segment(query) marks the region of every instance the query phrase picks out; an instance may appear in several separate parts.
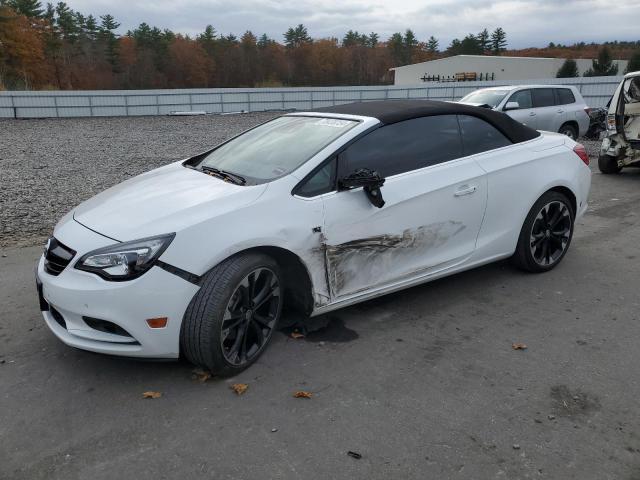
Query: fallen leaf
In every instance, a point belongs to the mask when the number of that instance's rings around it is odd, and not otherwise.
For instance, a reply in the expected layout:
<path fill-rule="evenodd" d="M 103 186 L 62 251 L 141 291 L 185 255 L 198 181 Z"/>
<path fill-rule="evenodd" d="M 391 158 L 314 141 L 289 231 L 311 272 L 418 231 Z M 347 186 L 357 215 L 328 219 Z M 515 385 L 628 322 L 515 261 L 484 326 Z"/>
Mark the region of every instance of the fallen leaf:
<path fill-rule="evenodd" d="M 290 334 L 291 338 L 296 339 L 300 339 L 305 337 L 304 334 L 297 332 L 293 332 Z"/>
<path fill-rule="evenodd" d="M 304 398 L 308 399 L 312 398 L 313 394 L 311 392 L 303 391 L 296 391 L 293 395 L 294 398 Z"/>
<path fill-rule="evenodd" d="M 248 388 L 248 384 L 236 383 L 238 384 L 235 384 L 231 385 L 231 389 L 238 395 L 241 395 L 245 393 Z"/>
<path fill-rule="evenodd" d="M 150 398 L 154 399 L 159 398 L 163 395 L 162 394 L 161 392 L 151 391 L 147 391 L 143 393 L 143 398 Z"/>
<path fill-rule="evenodd" d="M 523 350 L 527 349 L 527 345 L 523 343 L 514 343 L 513 342 L 512 347 L 514 350 Z"/>
<path fill-rule="evenodd" d="M 192 378 L 199 381 L 200 383 L 204 383 L 212 377 L 212 375 L 209 371 L 201 369 L 194 369 L 193 372 Z"/>

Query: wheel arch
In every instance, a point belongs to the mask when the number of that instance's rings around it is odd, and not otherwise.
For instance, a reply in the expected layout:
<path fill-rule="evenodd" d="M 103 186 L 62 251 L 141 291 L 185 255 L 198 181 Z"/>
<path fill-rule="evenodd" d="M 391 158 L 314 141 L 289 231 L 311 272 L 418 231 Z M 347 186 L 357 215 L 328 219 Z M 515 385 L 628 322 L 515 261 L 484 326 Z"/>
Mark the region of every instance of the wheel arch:
<path fill-rule="evenodd" d="M 575 217 L 577 214 L 577 198 L 574 192 L 570 188 L 565 185 L 557 185 L 555 186 L 549 186 L 539 192 L 539 193 L 533 200 L 521 219 L 520 226 L 518 230 L 518 234 L 515 239 L 515 245 L 512 247 L 514 252 L 520 235 L 521 231 L 531 210 L 538 200 L 544 195 L 549 192 L 556 192 L 565 195 L 570 201 Z"/>
<path fill-rule="evenodd" d="M 253 252 L 264 254 L 274 259 L 278 264 L 282 270 L 285 287 L 285 299 L 284 308 L 293 310 L 308 317 L 312 313 L 314 306 L 314 291 L 312 279 L 307 267 L 303 261 L 298 255 L 287 249 L 280 247 L 265 245 L 261 246 L 250 247 L 236 252 L 228 258 L 242 255 Z"/>
<path fill-rule="evenodd" d="M 574 215 L 575 216 L 578 214 L 577 209 L 577 198 L 573 191 L 569 188 L 565 186 L 556 186 L 547 190 L 538 197 L 539 198 L 546 193 L 552 191 L 560 193 L 566 196 L 570 200 Z"/>
<path fill-rule="evenodd" d="M 580 136 L 580 128 L 579 123 L 575 120 L 567 120 L 560 125 L 559 132 L 564 126 L 569 125 L 571 126 L 575 129 L 576 133 L 576 137 Z"/>

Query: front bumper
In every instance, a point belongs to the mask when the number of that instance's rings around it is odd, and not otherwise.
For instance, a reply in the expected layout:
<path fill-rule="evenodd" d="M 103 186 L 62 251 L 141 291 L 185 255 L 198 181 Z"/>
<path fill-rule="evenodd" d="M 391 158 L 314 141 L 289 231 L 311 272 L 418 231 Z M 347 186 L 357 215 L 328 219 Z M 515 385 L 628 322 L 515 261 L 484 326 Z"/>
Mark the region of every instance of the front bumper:
<path fill-rule="evenodd" d="M 158 267 L 154 267 L 139 278 L 125 282 L 110 282 L 102 279 L 96 275 L 73 268 L 75 261 L 87 251 L 78 251 L 77 255 L 57 277 L 48 273 L 44 268 L 44 256 L 39 259 L 36 272 L 42 314 L 48 327 L 61 341 L 70 346 L 99 353 L 136 357 L 155 358 L 177 358 L 179 354 L 179 333 L 184 312 L 199 287 Z M 85 319 L 98 319 L 120 327 L 127 334 L 115 334 L 90 326 Z M 158 317 L 168 317 L 167 325 L 163 328 L 150 328 L 145 320 Z M 73 234 L 58 239 L 69 245 L 74 245 Z M 88 235 L 89 230 L 76 223 L 73 229 L 83 229 L 82 235 Z M 98 247 L 105 241 L 102 238 L 87 250 Z"/>

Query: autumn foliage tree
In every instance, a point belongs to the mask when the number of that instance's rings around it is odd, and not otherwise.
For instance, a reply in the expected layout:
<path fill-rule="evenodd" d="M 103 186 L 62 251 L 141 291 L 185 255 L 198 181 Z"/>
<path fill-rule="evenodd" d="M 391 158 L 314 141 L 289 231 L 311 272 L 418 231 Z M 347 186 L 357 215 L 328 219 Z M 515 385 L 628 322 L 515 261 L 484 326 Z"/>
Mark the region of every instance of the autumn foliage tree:
<path fill-rule="evenodd" d="M 445 50 L 434 35 L 423 41 L 410 29 L 395 33 L 385 40 L 376 33 L 349 29 L 342 38 L 313 38 L 304 24 L 289 27 L 280 40 L 248 30 L 239 36 L 223 32 L 209 24 L 194 38 L 156 27 L 144 22 L 122 35 L 118 21 L 110 13 L 97 17 L 76 11 L 62 1 L 44 4 L 38 0 L 0 0 L 0 89 L 132 89 L 155 88 L 244 87 L 371 85 L 391 82 L 390 68 L 458 54 L 538 56 L 570 58 L 599 58 L 594 64 L 593 74 L 612 71 L 611 58 L 633 58 L 636 65 L 640 42 L 608 42 L 605 57 L 600 45 L 580 43 L 570 46 L 550 43 L 548 47 L 506 51 L 506 32 L 500 27 L 490 33 L 488 29 L 453 40 Z"/>
<path fill-rule="evenodd" d="M 12 9 L 7 6 L 0 6 L 0 86 L 5 88 L 19 85 L 24 88 L 36 88 L 48 82 L 50 75 L 45 63 L 45 48 L 43 32 L 46 28 L 46 24 L 39 19 L 18 14 Z"/>

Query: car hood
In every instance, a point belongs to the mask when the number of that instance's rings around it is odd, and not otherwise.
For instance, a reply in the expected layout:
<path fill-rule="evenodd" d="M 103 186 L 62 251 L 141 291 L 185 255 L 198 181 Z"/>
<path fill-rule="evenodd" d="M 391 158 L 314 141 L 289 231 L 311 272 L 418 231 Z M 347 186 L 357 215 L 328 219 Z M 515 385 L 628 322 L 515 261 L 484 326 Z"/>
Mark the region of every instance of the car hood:
<path fill-rule="evenodd" d="M 267 184 L 252 186 L 242 186 L 233 184 L 192 169 L 184 167 L 180 161 L 129 179 L 101 193 L 79 205 L 73 212 L 73 218 L 79 223 L 99 233 L 120 241 L 126 241 L 166 233 L 177 232 L 188 226 L 210 219 L 215 216 L 254 202 L 267 189 Z"/>

